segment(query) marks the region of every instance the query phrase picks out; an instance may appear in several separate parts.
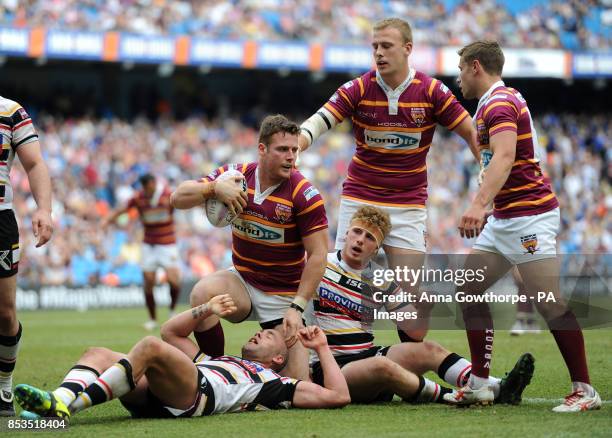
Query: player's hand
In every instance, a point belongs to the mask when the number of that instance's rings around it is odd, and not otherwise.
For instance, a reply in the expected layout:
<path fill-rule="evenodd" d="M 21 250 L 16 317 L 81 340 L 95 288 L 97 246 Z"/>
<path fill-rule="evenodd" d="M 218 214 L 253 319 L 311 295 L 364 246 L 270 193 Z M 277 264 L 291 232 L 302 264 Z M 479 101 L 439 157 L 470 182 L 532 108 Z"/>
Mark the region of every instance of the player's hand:
<path fill-rule="evenodd" d="M 285 337 L 285 341 L 289 349 L 297 340 L 297 333 L 299 329 L 303 328 L 302 317 L 302 313 L 297 310 L 293 308 L 289 308 L 286 312 L 283 319 L 283 330 Z"/>
<path fill-rule="evenodd" d="M 229 294 L 224 294 L 213 297 L 209 300 L 207 304 L 209 310 L 214 314 L 220 317 L 224 317 L 229 315 L 235 312 L 237 308 L 232 298 Z"/>
<path fill-rule="evenodd" d="M 483 228 L 485 223 L 485 219 L 486 209 L 473 203 L 462 216 L 458 227 L 461 237 L 468 238 L 473 238 L 478 236 Z"/>
<path fill-rule="evenodd" d="M 325 335 L 321 329 L 317 326 L 309 326 L 300 329 L 297 333 L 297 336 L 304 347 L 315 350 L 315 351 L 327 346 L 327 339 Z"/>
<path fill-rule="evenodd" d="M 32 216 L 32 227 L 33 233 L 37 240 L 36 246 L 37 248 L 42 246 L 50 240 L 53 232 L 53 225 L 50 211 L 42 209 L 37 209 Z"/>
<path fill-rule="evenodd" d="M 243 176 L 220 181 L 218 179 L 215 184 L 215 197 L 226 205 L 231 214 L 235 216 L 239 215 L 247 205 L 248 197 L 247 193 L 242 191 L 242 186 L 244 178 Z"/>

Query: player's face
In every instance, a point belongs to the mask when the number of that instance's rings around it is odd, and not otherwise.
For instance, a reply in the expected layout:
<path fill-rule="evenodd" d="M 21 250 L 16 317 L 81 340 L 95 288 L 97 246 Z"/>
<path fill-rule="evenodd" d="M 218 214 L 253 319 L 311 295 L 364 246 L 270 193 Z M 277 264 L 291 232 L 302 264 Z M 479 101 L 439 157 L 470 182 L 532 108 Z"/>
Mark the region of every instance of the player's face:
<path fill-rule="evenodd" d="M 407 68 L 407 59 L 411 52 L 412 46 L 412 42 L 405 42 L 399 30 L 393 27 L 388 27 L 375 31 L 373 35 L 372 45 L 374 61 L 380 74 L 384 76 L 390 76 Z"/>
<path fill-rule="evenodd" d="M 474 90 L 473 84 L 474 80 L 472 68 L 462 59 L 461 60 L 458 67 L 459 69 L 459 75 L 457 79 L 457 82 L 461 90 L 463 97 L 467 99 L 472 99 L 476 97 Z"/>
<path fill-rule="evenodd" d="M 282 180 L 290 177 L 298 151 L 298 136 L 289 134 L 284 132 L 280 132 L 272 135 L 269 145 L 259 144 L 259 150 L 260 164 L 265 172 L 274 180 Z"/>
<path fill-rule="evenodd" d="M 149 181 L 144 185 L 143 190 L 144 194 L 146 198 L 150 198 L 152 197 L 154 193 L 156 188 L 156 184 L 154 180 L 153 181 Z"/>
<path fill-rule="evenodd" d="M 378 245 L 375 238 L 371 233 L 364 229 L 359 227 L 350 227 L 347 232 L 346 239 L 342 254 L 343 260 L 352 267 L 358 269 L 364 268 L 377 251 L 378 249 Z"/>
<path fill-rule="evenodd" d="M 279 352 L 282 352 L 285 347 L 285 343 L 282 335 L 279 331 L 272 329 L 266 329 L 258 332 L 252 337 L 247 342 L 242 348 L 242 357 L 248 360 L 256 361 L 266 365 L 270 364 L 275 356 L 279 355 Z"/>

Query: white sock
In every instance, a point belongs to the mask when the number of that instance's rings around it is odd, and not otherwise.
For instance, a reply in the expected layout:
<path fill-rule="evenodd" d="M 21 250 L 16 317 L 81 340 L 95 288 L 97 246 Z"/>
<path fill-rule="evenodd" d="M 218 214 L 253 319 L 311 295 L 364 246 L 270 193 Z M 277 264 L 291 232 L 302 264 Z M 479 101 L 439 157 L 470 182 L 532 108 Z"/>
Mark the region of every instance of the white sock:
<path fill-rule="evenodd" d="M 594 396 L 596 391 L 595 390 L 591 385 L 583 382 L 572 382 L 572 390 L 575 391 L 580 390 L 584 392 L 587 396 L 592 397 Z"/>
<path fill-rule="evenodd" d="M 472 373 L 468 383 L 471 389 L 479 389 L 484 386 L 489 384 L 489 378 L 484 378 L 476 376 Z"/>
<path fill-rule="evenodd" d="M 464 386 L 465 376 L 471 374 L 472 365 L 469 361 L 462 357 L 456 355 L 456 362 L 448 368 L 442 377 L 444 381 L 451 385 L 459 388 Z"/>
<path fill-rule="evenodd" d="M 98 379 L 87 387 L 72 403 L 70 409 L 72 413 L 76 413 L 91 406 L 103 403 L 121 397 L 134 389 L 135 385 L 133 381 L 132 370 L 131 365 L 125 357 L 102 373 Z"/>
<path fill-rule="evenodd" d="M 435 402 L 440 394 L 440 386 L 436 383 L 426 378 L 422 377 L 424 383 L 423 387 L 419 393 L 416 396 L 414 400 L 421 403 L 430 402 Z"/>
<path fill-rule="evenodd" d="M 96 381 L 99 376 L 98 372 L 92 368 L 80 365 L 75 365 L 67 374 L 63 380 L 62 384 L 52 393 L 60 400 L 67 406 L 68 406 L 76 399 L 77 395 L 90 385 Z"/>
<path fill-rule="evenodd" d="M 501 379 L 499 378 L 493 377 L 489 377 L 489 385 L 492 389 L 494 393 L 495 398 L 499 397 L 500 391 L 500 387 Z"/>

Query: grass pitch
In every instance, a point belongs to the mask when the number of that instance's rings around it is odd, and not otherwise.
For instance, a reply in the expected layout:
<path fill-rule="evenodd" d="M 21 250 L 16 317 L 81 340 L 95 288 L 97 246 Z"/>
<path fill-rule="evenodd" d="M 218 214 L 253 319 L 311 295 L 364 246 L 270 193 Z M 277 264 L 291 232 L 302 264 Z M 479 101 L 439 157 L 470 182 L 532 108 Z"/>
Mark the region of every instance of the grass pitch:
<path fill-rule="evenodd" d="M 400 402 L 366 406 L 349 406 L 341 410 L 296 410 L 232 414 L 177 420 L 132 420 L 117 400 L 74 416 L 68 431 L 51 434 L 61 436 L 110 436 L 131 437 L 135 436 L 280 437 L 317 437 L 348 436 L 352 437 L 410 436 L 611 436 L 612 432 L 612 345 L 612 329 L 585 331 L 591 378 L 602 399 L 607 401 L 601 410 L 579 414 L 556 414 L 549 411 L 569 390 L 569 376 L 550 333 L 511 338 L 506 331 L 496 333 L 493 374 L 499 376 L 512 367 L 516 359 L 522 352 L 531 351 L 536 359 L 536 372 L 524 395 L 525 401 L 521 406 L 495 406 L 488 408 L 459 409 L 440 405 L 411 405 Z M 126 353 L 146 332 L 140 327 L 145 317 L 145 309 L 110 309 L 84 312 L 52 311 L 23 312 L 19 315 L 24 328 L 22 348 L 18 360 L 14 383 L 28 383 L 47 389 L 54 389 L 82 352 L 89 346 L 102 346 Z M 237 354 L 242 344 L 259 326 L 254 323 L 243 323 L 239 325 L 225 324 L 226 353 Z M 469 358 L 465 333 L 461 331 L 432 331 L 427 338 L 439 342 L 447 348 Z M 391 331 L 379 331 L 376 344 L 385 345 L 397 342 L 397 334 Z M 19 436 L 30 435 L 24 432 L 12 432 Z M 431 372 L 428 378 L 438 378 Z"/>

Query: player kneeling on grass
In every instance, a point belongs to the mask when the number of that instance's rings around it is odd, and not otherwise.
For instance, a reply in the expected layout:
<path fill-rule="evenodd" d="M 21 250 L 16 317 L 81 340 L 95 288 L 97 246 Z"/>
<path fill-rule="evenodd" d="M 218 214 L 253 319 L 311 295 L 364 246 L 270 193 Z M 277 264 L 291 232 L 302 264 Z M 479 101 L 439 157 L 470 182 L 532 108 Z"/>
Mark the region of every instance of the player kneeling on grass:
<path fill-rule="evenodd" d="M 222 317 L 234 312 L 236 307 L 229 295 L 220 295 L 201 305 L 175 316 L 162 327 L 162 335 L 168 342 L 149 336 L 138 342 L 127 355 L 102 348 L 90 348 L 68 373 L 59 388 L 51 393 L 25 384 L 18 385 L 15 390 L 16 400 L 27 413 L 21 415 L 30 418 L 37 416 L 67 418 L 84 409 L 118 398 L 134 417 L 163 418 L 202 416 L 221 413 L 293 407 L 302 408 L 333 408 L 345 406 L 351 401 L 346 382 L 328 347 L 324 333 L 317 327 L 308 327 L 298 330 L 298 338 L 304 346 L 315 351 L 321 362 L 325 379 L 325 387 L 312 383 L 279 376 L 276 372 L 282 369 L 287 360 L 287 350 L 282 334 L 272 329 L 258 331 L 242 348 L 242 358 L 233 356 L 221 356 L 214 359 L 199 352 L 195 344 L 187 337 L 201 320 L 213 314 Z"/>
<path fill-rule="evenodd" d="M 449 388 L 445 388 L 421 376 L 428 371 L 437 372 L 441 379 L 454 386 L 463 387 L 471 375 L 471 363 L 457 354 L 450 352 L 435 342 L 407 342 L 385 347 L 374 346 L 374 337 L 372 327 L 374 310 L 381 308 L 380 301 L 384 301 L 388 312 L 405 312 L 414 310 L 412 304 L 397 302 L 403 291 L 396 283 L 391 282 L 378 287 L 373 284 L 374 271 L 381 268 L 372 261 L 391 226 L 389 215 L 381 209 L 369 205 L 358 209 L 352 216 L 342 250 L 329 254 L 327 268 L 314 300 L 314 324 L 320 326 L 326 334 L 331 350 L 347 381 L 351 397 L 354 402 L 390 401 L 395 393 L 406 401 L 427 402 L 443 402 L 443 396 L 454 392 Z M 490 384 L 494 389 L 496 402 L 515 404 L 520 403 L 523 390 L 530 382 L 534 369 L 534 358 L 527 353 L 521 356 L 514 368 L 502 379 L 491 377 Z M 322 362 L 315 360 L 312 365 L 314 383 L 323 384 L 326 380 Z M 403 328 L 403 322 L 398 322 L 398 327 Z"/>

